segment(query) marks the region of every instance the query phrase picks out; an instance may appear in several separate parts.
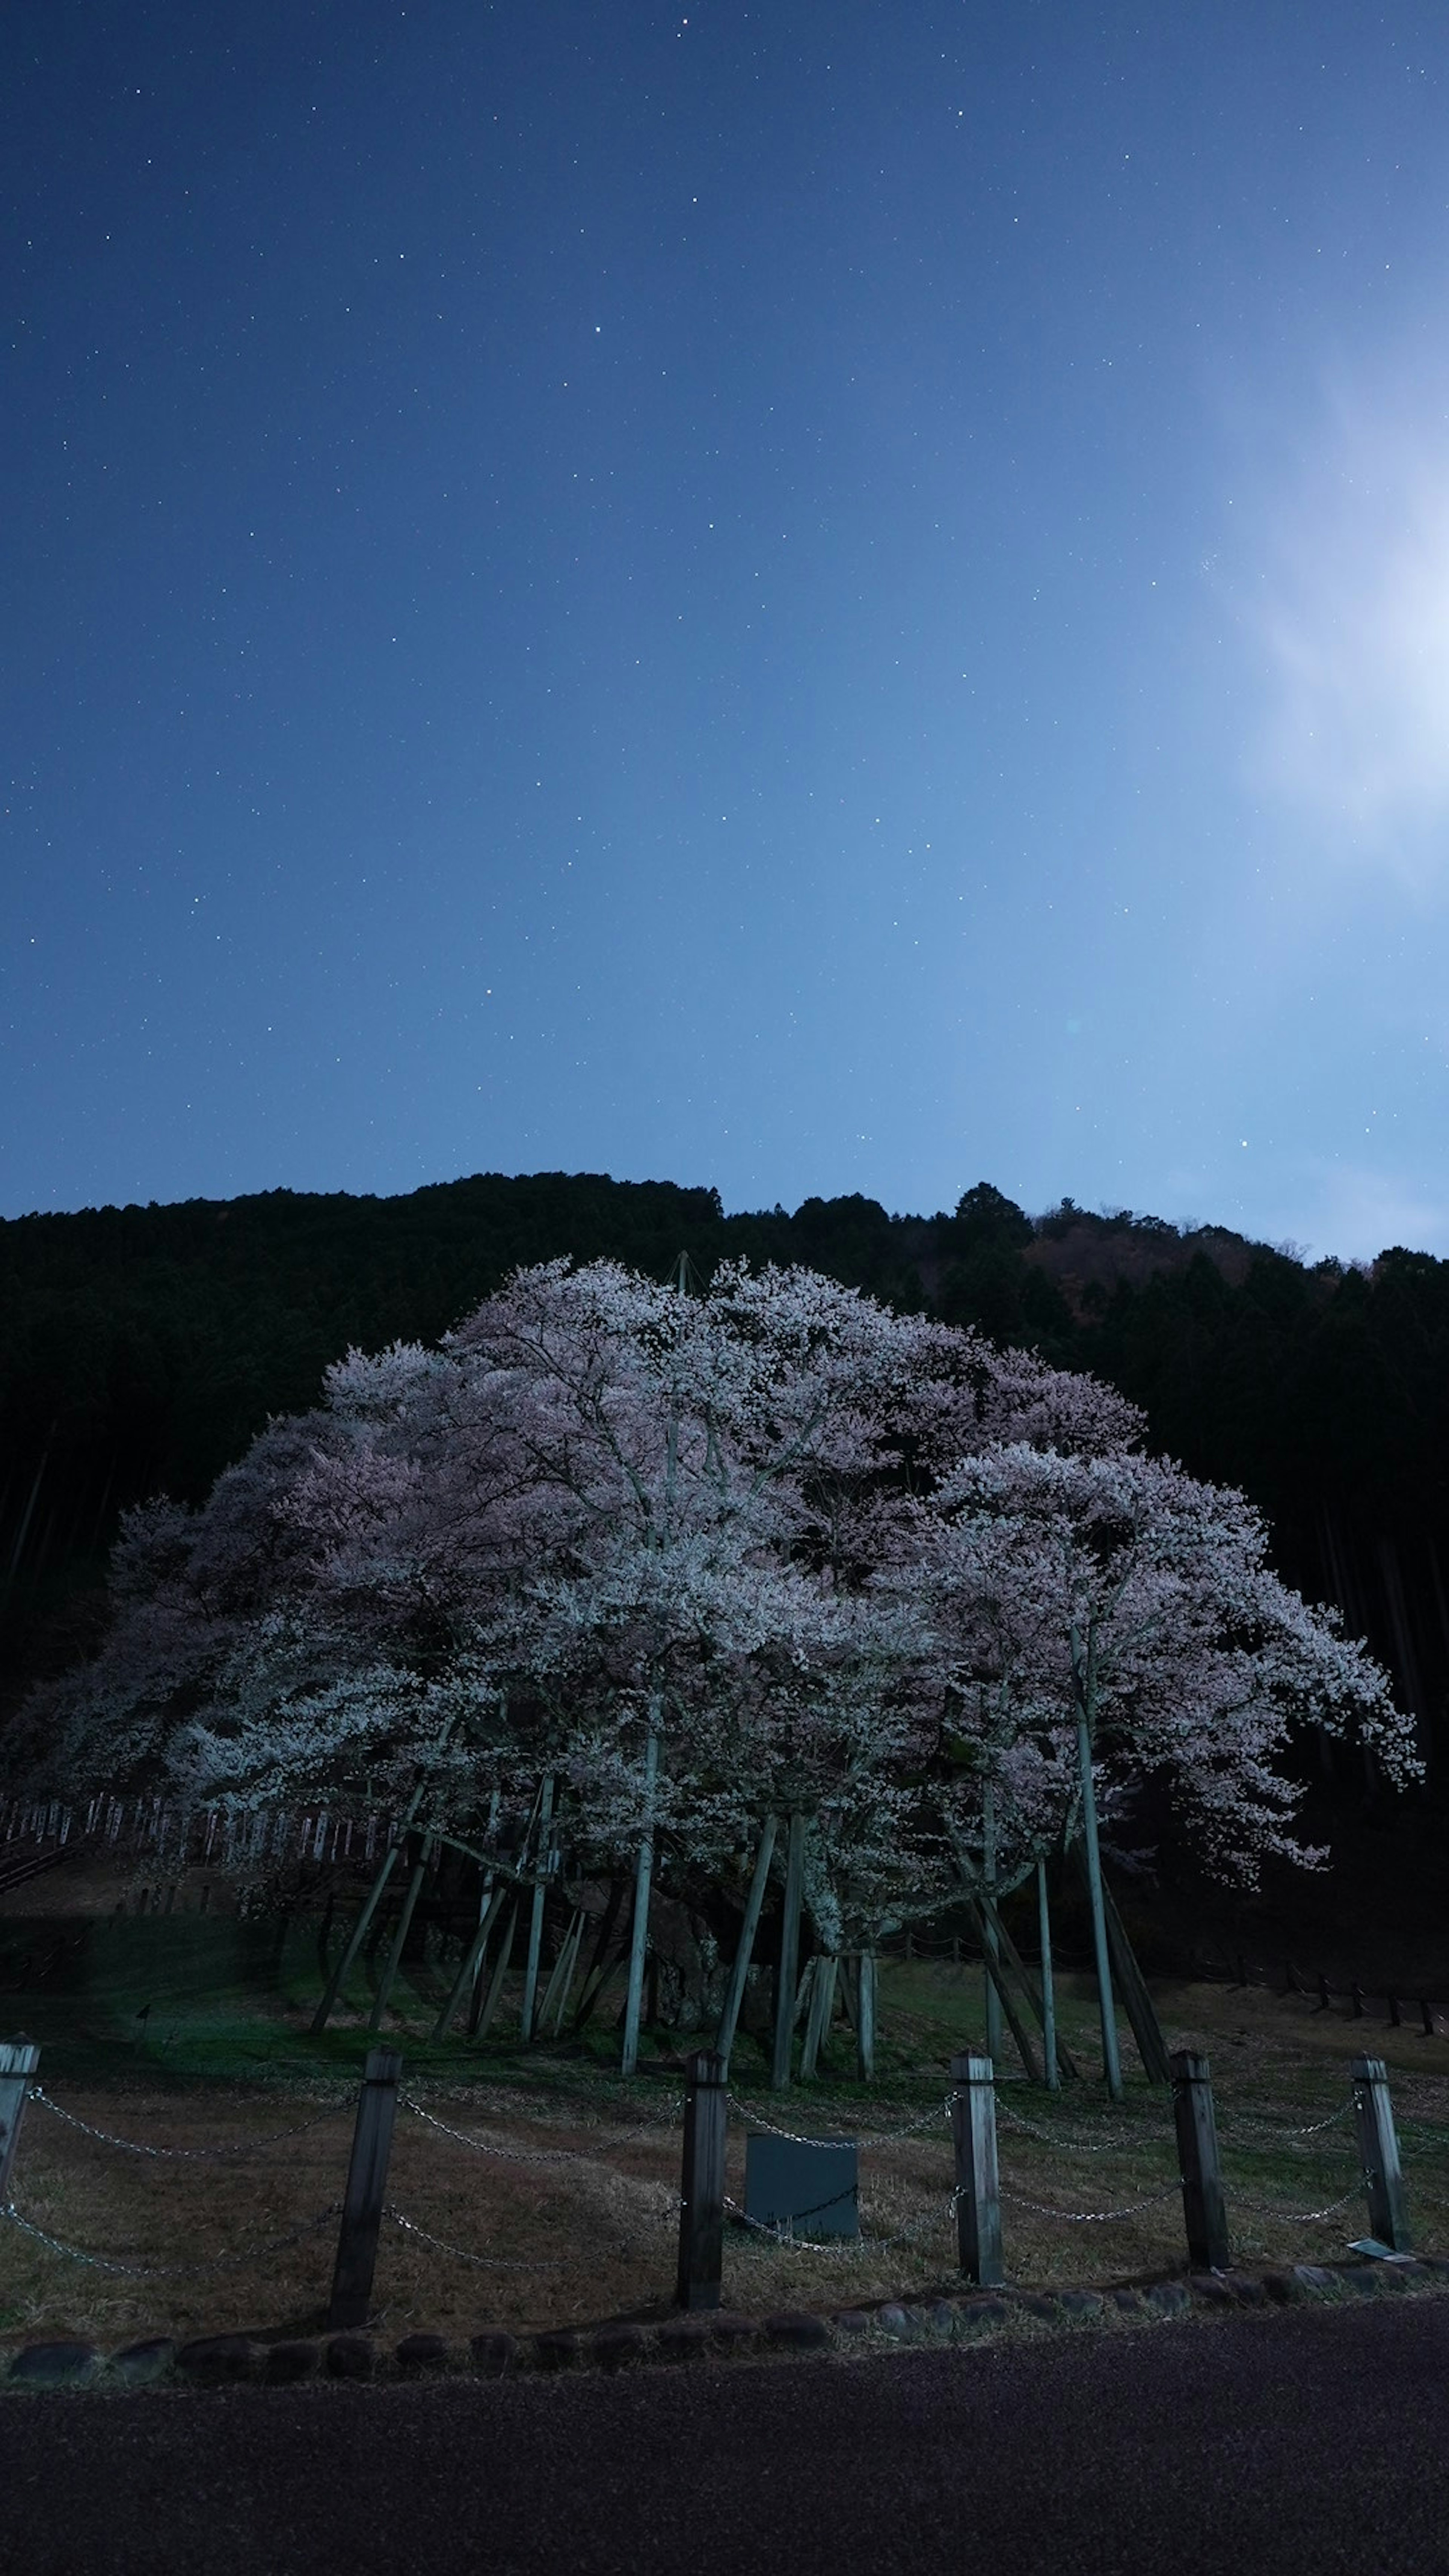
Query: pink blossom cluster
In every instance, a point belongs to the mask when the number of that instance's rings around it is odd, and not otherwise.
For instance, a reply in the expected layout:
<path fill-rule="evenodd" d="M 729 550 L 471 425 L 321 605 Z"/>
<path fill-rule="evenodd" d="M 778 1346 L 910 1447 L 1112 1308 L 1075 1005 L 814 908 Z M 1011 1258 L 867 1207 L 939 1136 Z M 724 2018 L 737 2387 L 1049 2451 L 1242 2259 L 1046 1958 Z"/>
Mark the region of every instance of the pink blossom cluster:
<path fill-rule="evenodd" d="M 314 1413 L 273 1421 L 194 1514 L 161 1500 L 129 1516 L 113 1559 L 113 1621 L 99 1656 L 31 1703 L 38 1770 L 68 1790 L 153 1780 L 205 1801 L 363 1795 L 395 1807 L 422 1779 L 428 1818 L 457 1832 L 519 1829 L 543 1776 L 554 1776 L 581 1867 L 616 1868 L 650 1831 L 662 1865 L 740 1885 L 765 1815 L 809 1811 L 809 1906 L 831 1945 L 865 1939 L 982 1883 L 984 1795 L 990 1789 L 999 1888 L 1076 1827 L 1078 1723 L 1085 1720 L 1105 1806 L 1151 1777 L 1165 1782 L 1213 1868 L 1251 1880 L 1265 1852 L 1313 1860 L 1290 1835 L 1296 1792 L 1273 1765 L 1296 1721 L 1361 1732 L 1395 1781 L 1415 1773 L 1411 1731 L 1370 1659 L 1271 1574 L 1263 1525 L 1247 1501 L 1143 1454 L 1141 1414 L 1110 1388 L 924 1318 L 897 1315 L 813 1272 L 724 1265 L 701 1297 L 662 1287 L 608 1262 L 520 1271 L 435 1350 L 408 1344 L 338 1362 Z"/>

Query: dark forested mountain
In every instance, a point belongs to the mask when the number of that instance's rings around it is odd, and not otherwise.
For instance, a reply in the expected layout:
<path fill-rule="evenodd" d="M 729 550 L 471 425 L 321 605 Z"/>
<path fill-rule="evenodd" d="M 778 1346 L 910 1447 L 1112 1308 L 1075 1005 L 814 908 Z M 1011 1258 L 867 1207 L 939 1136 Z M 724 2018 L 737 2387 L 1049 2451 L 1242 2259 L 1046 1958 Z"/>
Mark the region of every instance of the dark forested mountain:
<path fill-rule="evenodd" d="M 160 1489 L 197 1501 L 269 1416 L 315 1402 L 325 1366 L 349 1347 L 440 1336 L 520 1263 L 608 1255 L 664 1279 L 683 1250 L 706 1279 L 724 1255 L 807 1264 L 905 1309 L 927 1310 L 1106 1378 L 1146 1407 L 1152 1442 L 1201 1475 L 1242 1486 L 1270 1517 L 1280 1571 L 1313 1598 L 1333 1599 L 1391 1668 L 1438 1768 L 1449 1742 L 1449 1262 L 1394 1248 L 1366 1269 L 1317 1264 L 1215 1227 L 1186 1232 L 1153 1217 L 1091 1214 L 1071 1204 L 1034 1219 L 986 1183 L 967 1191 L 952 1214 L 896 1217 L 859 1195 L 725 1218 L 715 1190 L 546 1173 L 516 1179 L 486 1174 L 391 1199 L 289 1193 L 0 1220 L 0 1640 L 7 1705 L 30 1674 L 77 1652 L 97 1614 L 105 1551 L 122 1507 Z"/>

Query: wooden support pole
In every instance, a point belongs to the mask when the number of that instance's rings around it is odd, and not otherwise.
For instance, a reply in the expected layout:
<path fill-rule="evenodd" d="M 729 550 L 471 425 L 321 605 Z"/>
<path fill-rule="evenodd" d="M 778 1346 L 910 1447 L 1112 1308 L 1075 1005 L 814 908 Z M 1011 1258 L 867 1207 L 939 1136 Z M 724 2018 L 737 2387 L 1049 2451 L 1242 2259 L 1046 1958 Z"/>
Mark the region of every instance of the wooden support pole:
<path fill-rule="evenodd" d="M 1086 1712 L 1079 1706 L 1077 1718 L 1079 1768 L 1083 1800 L 1083 1841 L 1092 1927 L 1095 1969 L 1098 1988 L 1104 2076 L 1110 2098 L 1116 2102 L 1122 2099 L 1122 2081 L 1103 1894 L 1090 1736 Z"/>
<path fill-rule="evenodd" d="M 498 1909 L 494 1902 L 496 1867 L 479 1860 L 480 1882 L 478 1925 L 471 1944 L 465 1945 L 459 1979 L 446 2000 L 432 2035 L 434 2042 L 444 2036 L 467 1991 L 470 2008 L 468 2028 L 471 2035 L 481 2000 L 483 1967 L 492 1924 Z M 502 1791 L 496 1786 L 490 1797 L 485 1841 L 491 1844 L 496 1831 Z"/>
<path fill-rule="evenodd" d="M 571 1943 L 560 1983 L 553 2024 L 553 2036 L 558 2037 L 561 2033 L 571 1997 L 586 1929 L 586 1914 L 580 1907 L 576 1913 Z"/>
<path fill-rule="evenodd" d="M 537 2012 L 536 2027 L 540 2033 L 546 2030 L 550 2012 L 555 2010 L 554 2031 L 557 2036 L 572 1979 L 584 1920 L 582 1909 L 574 1908 L 563 1936 Z"/>
<path fill-rule="evenodd" d="M 988 2029 L 994 2026 L 999 2036 L 1003 2012 L 1012 2032 L 1029 2081 L 1036 2083 L 1039 2078 L 1030 2038 L 1006 1983 L 1000 1956 L 999 1921 L 995 1924 L 998 1937 L 994 1944 L 990 1938 L 995 1908 L 984 1902 L 973 1908 L 983 1940 L 983 1959 L 988 1993 L 996 1998 L 997 2010 L 993 2022 L 988 2017 Z M 996 2052 L 988 2051 L 993 2063 L 997 2062 Z"/>
<path fill-rule="evenodd" d="M 511 1963 L 514 1940 L 518 1923 L 519 1903 L 515 1896 L 502 1934 L 499 1952 L 486 1995 L 482 1997 L 476 2019 L 470 2020 L 469 2038 L 480 2040 L 487 2035 L 499 2003 L 505 1976 Z"/>
<path fill-rule="evenodd" d="M 431 2034 L 431 2041 L 435 2044 L 444 2038 L 466 1994 L 480 1973 L 494 1924 L 505 1900 L 507 1887 L 497 1886 L 489 1898 L 471 1943 L 467 1946 L 456 1979 L 440 2011 Z"/>
<path fill-rule="evenodd" d="M 369 1892 L 312 2019 L 310 2032 L 317 2036 L 324 2029 L 363 1944 L 422 1796 L 420 1786 L 411 1799 L 403 1821 L 403 1833 L 385 1854 Z"/>
<path fill-rule="evenodd" d="M 382 2047 L 368 2052 L 360 2095 L 327 2322 L 329 2331 L 355 2329 L 366 2323 L 370 2306 L 397 2098 L 404 2060 L 398 2052 Z"/>
<path fill-rule="evenodd" d="M 789 2086 L 792 2065 L 794 2019 L 797 1994 L 799 1934 L 803 1892 L 803 1866 L 806 1818 L 799 1808 L 791 1813 L 788 1835 L 786 1873 L 779 1956 L 776 1975 L 774 2031 L 770 2085 L 776 2091 Z"/>
<path fill-rule="evenodd" d="M 612 1875 L 606 1900 L 599 1919 L 591 1957 L 583 1979 L 571 2030 L 575 2036 L 585 2027 L 597 2004 L 607 1980 L 618 1963 L 617 1956 L 611 1955 L 611 1946 L 624 1895 L 625 1882 L 619 1875 Z"/>
<path fill-rule="evenodd" d="M 679 2246 L 675 2306 L 687 2310 L 718 2309 L 721 2296 L 727 2118 L 727 2060 L 717 2052 L 701 2051 L 691 2054 L 687 2067 Z"/>
<path fill-rule="evenodd" d="M 770 1866 L 778 1828 L 778 1818 L 771 1813 L 764 1818 L 738 1945 L 715 2039 L 715 2052 L 728 2062 L 734 2041 L 747 1978 L 767 1887 Z"/>
<path fill-rule="evenodd" d="M 988 1783 L 983 1790 L 983 1884 L 978 1916 L 983 1942 L 986 2054 L 995 2064 L 1001 2061 L 1003 1988 L 1000 1966 L 999 1925 L 995 1903 L 997 1846 L 994 1788 Z"/>
<path fill-rule="evenodd" d="M 529 1937 L 520 2020 L 520 2038 L 527 2043 L 534 2035 L 536 1998 L 544 1909 L 546 1903 L 550 1825 L 555 1782 L 551 1775 L 544 1780 L 538 1830 L 538 1848 L 530 1915 Z"/>
<path fill-rule="evenodd" d="M 863 1950 L 858 1957 L 855 1991 L 856 1997 L 857 2069 L 860 2081 L 873 2082 L 875 2049 L 877 1984 L 877 1959 L 874 1951 Z"/>
<path fill-rule="evenodd" d="M 536 2036 L 546 2032 L 548 2017 L 557 1996 L 560 1974 L 570 1963 L 569 1955 L 573 1944 L 579 1909 L 572 1909 L 566 1926 L 560 1935 L 552 1964 L 545 1980 L 541 1997 L 536 2003 L 534 2014 L 534 2029 Z"/>
<path fill-rule="evenodd" d="M 1038 1857 L 1036 1870 L 1041 1977 L 1041 2008 L 1045 2078 L 1048 2089 L 1059 2090 L 1061 2081 L 1057 2048 L 1053 1967 L 1047 1875 L 1045 1860 Z"/>
<path fill-rule="evenodd" d="M 1028 1970 L 998 1912 L 997 1931 L 1001 1953 L 1026 1994 L 1035 2016 L 1045 2035 L 1045 1997 L 1039 1994 Z M 1059 2072 L 1074 2080 L 1078 2073 L 1077 2065 L 1059 2032 L 1055 2038 Z"/>
<path fill-rule="evenodd" d="M 1004 2282 L 994 2095 L 994 2069 L 990 2058 L 967 2053 L 951 2058 L 951 2115 L 954 2151 L 958 2260 L 962 2275 L 978 2287 L 996 2286 Z"/>
<path fill-rule="evenodd" d="M 425 1837 L 419 1847 L 418 1856 L 412 1871 L 400 1913 L 398 1925 L 392 1941 L 369 2019 L 369 2030 L 374 2033 L 379 2029 L 402 1956 L 403 1950 L 425 1874 L 427 1859 L 427 1843 Z"/>
<path fill-rule="evenodd" d="M 328 1976 L 328 1952 L 330 1936 L 336 1908 L 336 1889 L 329 1886 L 317 1937 L 317 1959 L 325 1984 Z"/>
<path fill-rule="evenodd" d="M 1190 2262 L 1202 2269 L 1227 2270 L 1231 2259 L 1222 2187 L 1209 2060 L 1195 2051 L 1174 2051 L 1170 2059 L 1175 2124 Z"/>
<path fill-rule="evenodd" d="M 1099 1872 L 1101 1900 L 1112 1970 L 1123 2000 L 1146 2075 L 1151 2082 L 1168 2085 L 1171 2081 L 1169 2054 L 1152 1999 L 1109 1886 Z"/>
<path fill-rule="evenodd" d="M 1364 2056 L 1352 2062 L 1356 2132 L 1368 2203 L 1370 2233 L 1395 2254 L 1412 2251 L 1395 2127 L 1384 2060 Z"/>
<path fill-rule="evenodd" d="M 9 2179 L 16 2155 L 25 2106 L 31 2084 L 38 2069 L 40 2052 L 38 2045 L 22 2040 L 0 2043 L 0 2207 L 9 2202 Z"/>
<path fill-rule="evenodd" d="M 633 1916 L 631 1924 L 628 1976 L 621 2053 L 621 2072 L 626 2076 L 634 2075 L 637 2065 L 654 1855 L 653 1825 L 651 1812 L 636 1858 Z M 651 1710 L 646 1753 L 646 1802 L 652 1812 L 654 1786 L 657 1777 L 659 1729 L 656 1713 Z"/>
<path fill-rule="evenodd" d="M 791 2019 L 792 2037 L 808 2014 L 808 2008 L 814 1991 L 818 1961 L 816 1957 L 811 1957 L 800 1972 Z"/>
<path fill-rule="evenodd" d="M 833 2010 L 839 1961 L 834 1953 L 820 1954 L 813 1963 L 815 1972 L 811 1987 L 805 2037 L 801 2056 L 800 2073 L 802 2080 L 811 2080 L 816 2076 L 820 2051 L 826 2039 Z"/>

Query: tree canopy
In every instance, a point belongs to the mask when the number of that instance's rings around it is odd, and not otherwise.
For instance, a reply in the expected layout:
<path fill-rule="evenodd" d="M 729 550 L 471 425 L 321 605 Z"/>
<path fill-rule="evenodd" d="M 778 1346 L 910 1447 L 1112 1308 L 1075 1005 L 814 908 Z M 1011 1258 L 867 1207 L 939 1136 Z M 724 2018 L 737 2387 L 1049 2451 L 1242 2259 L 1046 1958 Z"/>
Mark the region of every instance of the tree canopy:
<path fill-rule="evenodd" d="M 521 1269 L 433 1348 L 414 1341 L 334 1363 L 317 1408 L 272 1420 L 198 1508 L 159 1500 L 129 1513 L 113 1560 L 113 1616 L 98 1655 L 34 1696 L 25 1725 L 39 1774 L 68 1788 L 164 1783 L 185 1797 L 258 1806 L 292 1794 L 400 1807 L 418 1776 L 435 1823 L 518 1830 L 545 1774 L 566 1783 L 575 1844 L 590 1865 L 615 1868 L 648 1831 L 669 1866 L 738 1882 L 766 1814 L 804 1808 L 814 1817 L 812 1908 L 836 1938 L 933 1911 L 979 1876 L 985 1792 L 1018 1867 L 1072 1829 L 1076 1729 L 1084 1712 L 1106 1793 L 1160 1775 L 1193 1824 L 1211 1866 L 1251 1880 L 1265 1851 L 1290 1852 L 1295 1791 L 1271 1766 L 1295 1718 L 1364 1734 L 1395 1779 L 1413 1774 L 1412 1734 L 1375 1665 L 1270 1574 L 1263 1523 L 1245 1501 L 1142 1454 L 1143 1415 L 1111 1387 L 920 1314 L 903 1315 L 812 1270 L 721 1262 L 703 1296 L 665 1287 L 614 1262 Z"/>

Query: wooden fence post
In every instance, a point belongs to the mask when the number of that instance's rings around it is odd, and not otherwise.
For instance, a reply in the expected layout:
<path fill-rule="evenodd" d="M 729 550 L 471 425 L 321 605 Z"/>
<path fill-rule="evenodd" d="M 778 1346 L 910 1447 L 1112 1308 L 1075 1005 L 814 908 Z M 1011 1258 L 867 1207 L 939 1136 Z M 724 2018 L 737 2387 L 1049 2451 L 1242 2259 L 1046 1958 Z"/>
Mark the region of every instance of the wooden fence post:
<path fill-rule="evenodd" d="M 1406 2254 L 1411 2248 L 1397 2141 L 1384 2060 L 1365 2057 L 1354 2060 L 1352 2068 L 1356 2130 L 1368 2201 L 1370 2233 L 1393 2252 Z"/>
<path fill-rule="evenodd" d="M 10 2174 L 16 2153 L 27 2095 L 38 2067 L 40 2054 L 38 2046 L 22 2039 L 11 2043 L 0 2043 L 0 2207 L 8 2203 Z"/>
<path fill-rule="evenodd" d="M 1226 2270 L 1231 2260 L 1221 2179 L 1209 2059 L 1195 2052 L 1180 2049 L 1170 2055 L 1174 2114 L 1190 2262 L 1202 2269 Z"/>
<path fill-rule="evenodd" d="M 404 2058 L 396 2051 L 377 2047 L 368 2052 L 360 2094 L 327 2321 L 330 2331 L 364 2326 L 369 2312 L 397 2099 Z"/>
<path fill-rule="evenodd" d="M 727 2060 L 716 2051 L 697 2051 L 689 2057 L 687 2069 L 679 2246 L 675 2305 L 686 2310 L 718 2309 L 721 2293 L 727 2118 Z"/>
<path fill-rule="evenodd" d="M 970 2054 L 951 2058 L 951 2115 L 954 2150 L 958 2257 L 961 2273 L 977 2287 L 1004 2283 L 994 2096 L 994 2070 L 991 2058 Z"/>

